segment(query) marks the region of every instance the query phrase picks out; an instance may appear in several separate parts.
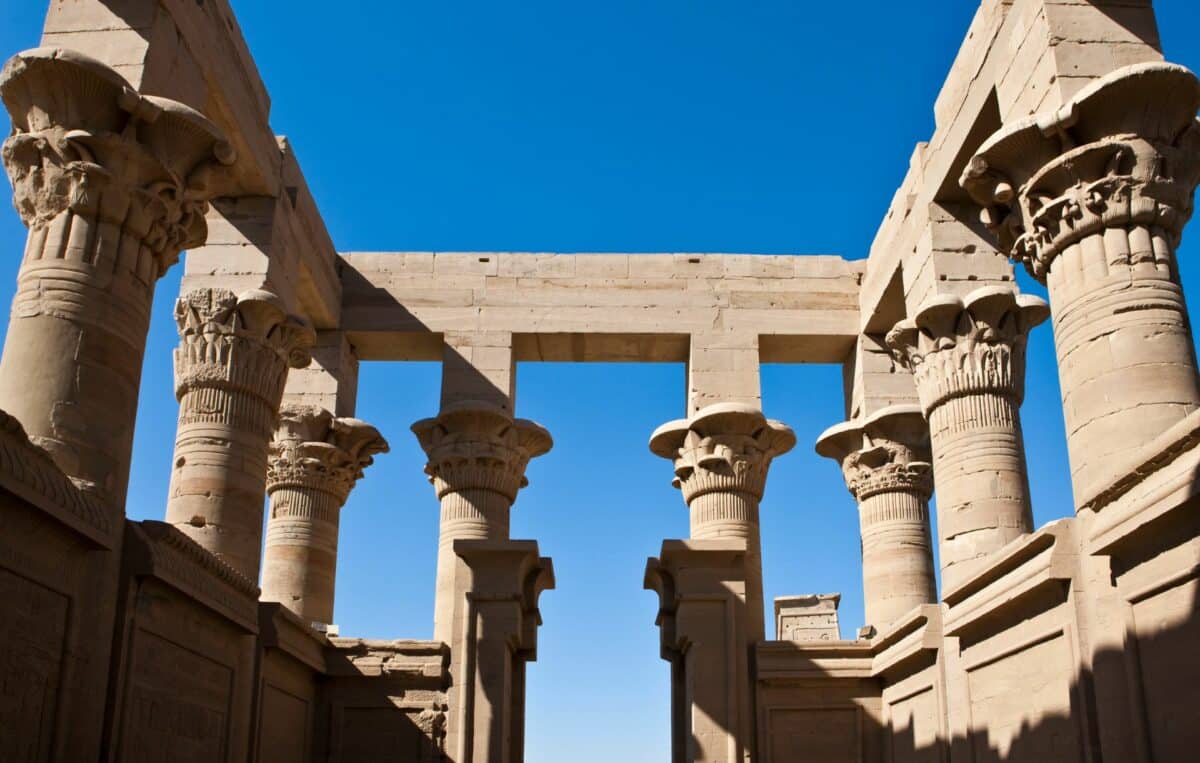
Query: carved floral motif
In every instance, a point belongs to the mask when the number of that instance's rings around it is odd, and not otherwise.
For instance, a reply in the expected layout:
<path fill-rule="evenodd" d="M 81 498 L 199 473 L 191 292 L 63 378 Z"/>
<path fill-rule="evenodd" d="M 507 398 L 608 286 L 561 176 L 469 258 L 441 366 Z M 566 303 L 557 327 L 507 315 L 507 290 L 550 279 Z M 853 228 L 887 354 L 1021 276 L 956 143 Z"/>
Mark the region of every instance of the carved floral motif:
<path fill-rule="evenodd" d="M 937 295 L 925 303 L 912 318 L 902 320 L 888 333 L 886 341 L 897 361 L 914 374 L 922 407 L 926 415 L 948 399 L 987 392 L 1009 397 L 1019 403 L 1023 397 L 1025 349 L 1028 332 L 1049 317 L 1049 307 L 1039 298 L 1001 287 L 983 287 L 962 298 L 951 295 Z"/>
<path fill-rule="evenodd" d="M 280 422 L 269 450 L 267 489 L 268 495 L 283 486 L 317 490 L 334 495 L 339 504 L 344 503 L 354 485 L 363 475 L 364 469 L 372 463 L 374 455 L 389 451 L 388 443 L 373 426 L 354 418 L 336 418 L 328 411 L 317 406 L 285 405 L 280 409 Z"/>
<path fill-rule="evenodd" d="M 289 368 L 300 368 L 308 365 L 315 335 L 304 320 L 287 315 L 278 297 L 268 292 L 255 290 L 236 295 L 225 289 L 196 289 L 176 301 L 175 315 L 182 343 L 174 352 L 176 393 L 182 404 L 181 423 L 200 421 L 224 421 L 234 418 L 247 418 L 246 425 L 270 434 Z M 230 390 L 248 393 L 261 404 L 246 408 L 242 401 L 229 399 Z M 264 421 L 260 409 L 265 408 L 269 414 Z"/>
<path fill-rule="evenodd" d="M 756 501 L 761 500 L 770 464 L 773 458 L 790 450 L 795 445 L 795 435 L 789 427 L 777 421 L 769 420 L 756 408 L 738 404 L 717 404 L 705 407 L 688 419 L 676 420 L 663 425 L 652 435 L 650 446 L 652 453 L 674 461 L 675 475 L 672 484 L 683 492 L 684 499 L 690 505 L 693 499 L 707 493 L 732 492 L 750 495 Z"/>
<path fill-rule="evenodd" d="M 14 206 L 31 232 L 27 260 L 69 258 L 96 266 L 125 267 L 150 284 L 178 259 L 180 250 L 203 244 L 207 234 L 204 217 L 213 189 L 214 170 L 235 160 L 235 152 L 216 127 L 201 114 L 178 102 L 137 93 L 119 74 L 103 64 L 73 51 L 40 47 L 13 56 L 0 72 L 0 92 L 13 121 L 13 131 L 0 152 L 14 190 Z"/>
<path fill-rule="evenodd" d="M 876 494 L 888 492 L 915 492 L 927 501 L 934 489 L 928 428 L 918 406 L 894 406 L 882 409 L 863 421 L 848 421 L 830 428 L 821 435 L 816 446 L 818 454 L 834 459 L 841 465 L 846 484 L 851 494 L 860 502 Z"/>
<path fill-rule="evenodd" d="M 424 470 L 440 499 L 448 493 L 466 490 L 481 490 L 499 493 L 512 503 L 519 489 L 527 485 L 524 473 L 530 459 L 548 452 L 552 446 L 552 439 L 546 430 L 534 422 L 512 417 L 497 406 L 477 401 L 463 401 L 444 408 L 439 416 L 418 421 L 411 427 L 429 458 Z"/>
<path fill-rule="evenodd" d="M 981 207 L 981 218 L 1013 260 L 1023 262 L 1034 277 L 1044 281 L 1057 255 L 1086 237 L 1110 229 L 1142 226 L 1162 233 L 1174 249 L 1193 210 L 1192 192 L 1200 180 L 1200 127 L 1194 117 L 1200 105 L 1200 82 L 1185 68 L 1159 62 L 1125 67 L 1092 84 L 1054 114 L 1030 117 L 1000 131 L 985 142 L 963 172 L 960 183 Z M 1109 266 L 1157 261 L 1168 255 L 1151 247 L 1122 246 L 1106 253 Z"/>

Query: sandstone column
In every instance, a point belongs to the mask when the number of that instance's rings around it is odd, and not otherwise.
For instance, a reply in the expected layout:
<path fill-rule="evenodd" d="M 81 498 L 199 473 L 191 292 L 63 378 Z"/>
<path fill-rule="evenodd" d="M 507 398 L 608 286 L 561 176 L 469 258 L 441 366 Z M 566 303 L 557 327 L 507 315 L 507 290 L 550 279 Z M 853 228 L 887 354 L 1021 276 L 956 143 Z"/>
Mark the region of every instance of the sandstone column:
<path fill-rule="evenodd" d="M 963 297 L 940 295 L 929 299 L 912 318 L 899 321 L 886 338 L 898 361 L 914 373 L 922 409 L 929 423 L 937 501 L 939 545 L 943 589 L 953 587 L 963 580 L 971 565 L 1033 528 L 1019 409 L 1023 396 L 1025 344 L 1029 330 L 1046 319 L 1048 309 L 1042 300 L 1001 287 L 983 287 Z"/>
<path fill-rule="evenodd" d="M 321 407 L 303 405 L 283 405 L 280 414 L 280 423 L 270 446 L 266 488 L 270 503 L 263 563 L 262 600 L 278 601 L 307 622 L 332 624 L 336 574 L 339 514 L 350 492 L 375 454 L 388 451 L 388 444 L 374 427 L 354 418 L 337 418 Z"/>
<path fill-rule="evenodd" d="M 435 602 L 434 639 L 451 644 L 457 560 L 453 548 L 455 540 L 509 540 L 509 512 L 519 489 L 527 484 L 524 473 L 530 459 L 548 452 L 553 445 L 548 431 L 531 421 L 514 418 L 497 405 L 476 401 L 462 401 L 444 405 L 440 416 L 416 422 L 412 428 L 428 457 L 425 470 L 441 504 L 440 529 Z"/>
<path fill-rule="evenodd" d="M 120 75 L 101 63 L 73 51 L 40 47 L 15 55 L 0 73 L 0 94 L 12 118 L 13 132 L 3 144 L 3 162 L 14 188 L 14 203 L 29 231 L 0 367 L 0 408 L 17 417 L 34 442 L 47 450 L 65 472 L 115 506 L 124 505 L 141 371 L 155 283 L 184 249 L 204 243 L 207 232 L 204 216 L 214 167 L 233 162 L 234 152 L 214 125 L 194 110 L 173 101 L 137 93 Z"/>
<path fill-rule="evenodd" d="M 175 313 L 181 340 L 174 357 L 176 390 L 180 411 L 166 519 L 250 580 L 259 581 L 268 446 L 277 423 L 281 399 L 289 367 L 307 366 L 314 333 L 303 320 L 289 316 L 275 295 L 257 290 L 236 295 L 226 289 L 193 290 L 176 301 Z"/>
<path fill-rule="evenodd" d="M 918 406 L 903 405 L 884 408 L 862 421 L 844 422 L 823 432 L 815 448 L 820 455 L 836 460 L 842 468 L 847 487 L 858 503 L 862 549 L 862 568 L 866 625 L 882 630 L 915 607 L 937 601 L 928 512 L 928 504 L 933 488 L 928 428 Z"/>
<path fill-rule="evenodd" d="M 1081 506 L 1110 480 L 1115 465 L 1200 405 L 1192 337 L 1175 258 L 1182 230 L 1193 209 L 1192 193 L 1200 178 L 1200 132 L 1195 117 L 1200 101 L 1200 83 L 1187 69 L 1159 62 L 1123 68 L 1086 87 L 1057 112 L 1030 117 L 1000 131 L 984 143 L 963 174 L 961 183 L 982 207 L 981 217 L 996 236 L 1002 249 L 1048 287 L 1054 317 L 1054 329 L 1076 505 Z"/>
<path fill-rule="evenodd" d="M 542 623 L 537 604 L 541 593 L 555 586 L 552 560 L 539 555 L 536 541 L 482 540 L 456 540 L 452 547 L 462 586 L 463 605 L 457 609 L 451 645 L 451 684 L 448 700 L 451 711 L 448 718 L 446 744 L 452 760 L 467 763 L 520 763 L 524 758 L 525 663 L 536 660 L 538 626 Z"/>
<path fill-rule="evenodd" d="M 761 544 L 758 512 L 772 458 L 789 451 L 795 445 L 795 436 L 790 428 L 777 421 L 769 420 L 755 407 L 737 403 L 718 403 L 702 408 L 687 419 L 668 422 L 654 432 L 650 442 L 650 451 L 675 463 L 674 485 L 681 489 L 690 513 L 690 536 L 693 540 L 744 539 L 746 544 L 746 598 L 748 637 L 751 642 L 765 639 Z"/>

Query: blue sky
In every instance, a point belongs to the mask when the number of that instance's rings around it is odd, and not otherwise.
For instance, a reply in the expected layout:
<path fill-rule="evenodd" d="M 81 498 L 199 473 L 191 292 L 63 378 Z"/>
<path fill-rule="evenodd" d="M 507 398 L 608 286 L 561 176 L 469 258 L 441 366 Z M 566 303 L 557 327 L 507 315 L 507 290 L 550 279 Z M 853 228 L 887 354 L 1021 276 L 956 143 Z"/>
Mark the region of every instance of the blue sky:
<path fill-rule="evenodd" d="M 390 3 L 292 1 L 286 5 L 234 0 L 234 7 L 273 99 L 272 125 L 292 141 L 337 247 L 344 250 L 693 251 L 865 254 L 917 141 L 931 135 L 934 99 L 975 9 L 971 0 L 833 3 L 691 0 Z M 669 759 L 668 670 L 658 655 L 654 594 L 641 591 L 642 565 L 665 537 L 686 537 L 687 517 L 666 463 L 647 452 L 648 434 L 684 410 L 683 365 L 523 364 L 518 371 L 518 413 L 547 425 L 557 441 L 554 451 L 533 463 L 513 515 L 513 537 L 536 538 L 555 561 L 559 589 L 543 595 L 539 662 L 529 670 L 527 756 L 530 763 L 655 763 Z M 371 364 L 363 365 L 358 412 L 391 439 L 392 452 L 377 459 L 343 511 L 336 617 L 345 635 L 429 638 L 438 511 L 409 424 L 437 412 L 440 371 L 436 364 Z M 824 427 L 842 420 L 841 371 L 835 366 L 767 366 L 762 377 L 765 411 L 795 428 L 800 445 L 774 466 L 762 512 L 766 595 L 841 591 L 843 632 L 850 636 L 862 621 L 857 514 L 834 465 L 815 456 L 810 446 Z M 171 315 L 181 268 L 160 282 L 146 360 L 128 512 L 132 518 L 162 518 L 177 411 L 172 392 L 170 352 L 177 340 Z M 1024 419 L 1035 515 L 1039 524 L 1070 512 L 1063 428 L 1049 325 L 1031 339 Z M 1156 2 L 1167 58 L 1200 70 L 1199 10 L 1193 0 Z M 36 46 L 45 2 L 22 0 L 0 4 L 0 53 Z M 8 204 L 0 205 L 0 236 L 11 252 L 0 281 L 0 305 L 10 301 L 25 232 Z M 1180 262 L 1190 302 L 1200 304 L 1199 284 L 1186 240 Z M 1023 289 L 1045 293 L 1025 278 Z"/>

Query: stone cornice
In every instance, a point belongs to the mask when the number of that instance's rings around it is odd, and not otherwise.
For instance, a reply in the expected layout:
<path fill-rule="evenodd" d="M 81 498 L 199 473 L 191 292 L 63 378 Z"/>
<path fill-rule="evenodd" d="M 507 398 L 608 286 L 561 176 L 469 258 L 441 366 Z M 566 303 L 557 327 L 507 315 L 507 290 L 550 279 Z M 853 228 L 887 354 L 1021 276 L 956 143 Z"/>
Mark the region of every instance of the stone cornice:
<path fill-rule="evenodd" d="M 780 422 L 767 419 L 760 410 L 751 406 L 733 403 L 719 403 L 702 408 L 687 419 L 674 420 L 659 427 L 651 436 L 650 450 L 658 456 L 672 460 L 675 466 L 675 477 L 671 483 L 682 491 L 685 501 L 690 505 L 693 499 L 707 493 L 731 492 L 749 495 L 755 500 L 761 500 L 770 463 L 774 458 L 787 452 L 794 446 L 796 439 L 791 429 Z"/>
<path fill-rule="evenodd" d="M 497 406 L 479 401 L 463 401 L 445 407 L 437 417 L 420 420 L 411 426 L 428 458 L 425 470 L 439 498 L 449 493 L 467 490 L 480 490 L 498 493 L 510 502 L 514 501 L 518 490 L 526 485 L 525 470 L 530 459 L 544 454 L 552 448 L 552 439 L 546 430 L 534 422 L 512 417 Z"/>
<path fill-rule="evenodd" d="M 951 295 L 935 295 L 918 309 L 914 317 L 902 320 L 888 333 L 886 341 L 896 360 L 914 375 L 922 408 L 927 416 L 938 406 L 953 398 L 982 393 L 991 393 L 1010 398 L 1019 403 L 1023 398 L 1025 348 L 1028 332 L 1049 317 L 1049 307 L 1040 298 L 1003 287 L 990 286 L 978 289 L 961 298 Z"/>
<path fill-rule="evenodd" d="M 1122 68 L 1086 87 L 1056 112 L 1031 116 L 997 132 L 983 144 L 964 170 L 960 183 L 981 207 L 981 218 L 1013 259 L 1024 263 L 1033 276 L 1044 281 L 1057 254 L 1088 236 L 1112 228 L 1141 226 L 1162 231 L 1176 247 L 1183 227 L 1193 211 L 1192 193 L 1200 178 L 1200 128 L 1195 117 L 1200 105 L 1200 83 L 1187 68 L 1164 63 L 1145 63 Z M 1154 262 L 1154 251 L 1109 253 L 1135 265 L 1142 257 Z"/>
<path fill-rule="evenodd" d="M 286 486 L 317 490 L 334 495 L 339 503 L 344 503 L 354 485 L 363 475 L 364 469 L 372 463 L 374 455 L 387 452 L 390 446 L 374 427 L 358 419 L 334 417 L 330 412 L 317 406 L 286 404 L 280 408 L 280 422 L 269 449 L 267 481 L 267 494 Z"/>
<path fill-rule="evenodd" d="M 180 400 L 191 389 L 206 387 L 247 392 L 262 401 L 273 411 L 278 407 L 288 367 L 299 368 L 307 366 L 311 360 L 309 351 L 315 341 L 315 334 L 306 321 L 287 313 L 278 297 L 266 291 L 253 290 L 237 295 L 226 289 L 209 288 L 195 290 L 181 296 L 176 302 L 175 316 L 182 343 L 174 352 L 176 395 Z"/>
<path fill-rule="evenodd" d="M 903 491 L 916 493 L 926 500 L 932 495 L 933 481 L 928 427 L 919 407 L 911 405 L 899 405 L 882 409 L 864 420 L 843 422 L 826 430 L 816 442 L 817 454 L 836 460 L 842 468 L 846 484 L 851 494 L 859 501 L 879 493 Z"/>
<path fill-rule="evenodd" d="M 126 522 L 127 533 L 126 560 L 134 574 L 154 577 L 190 596 L 200 603 L 242 626 L 247 632 L 254 633 L 258 627 L 257 611 L 259 592 L 257 586 L 219 558 L 203 548 L 174 527 L 162 521 Z"/>
<path fill-rule="evenodd" d="M 107 509 L 99 499 L 81 489 L 63 472 L 46 452 L 30 441 L 20 422 L 4 411 L 0 411 L 0 485 L 55 517 L 99 546 L 111 549 L 114 545 L 114 530 Z"/>
<path fill-rule="evenodd" d="M 74 51 L 39 47 L 15 55 L 0 72 L 0 95 L 12 118 L 13 132 L 2 147 L 3 162 L 14 187 L 14 205 L 34 235 L 68 210 L 95 224 L 112 226 L 110 246 L 125 235 L 152 251 L 157 270 L 137 276 L 153 281 L 176 261 L 181 250 L 203 244 L 207 234 L 205 218 L 214 170 L 235 160 L 234 150 L 213 123 L 188 106 L 163 98 L 139 94 L 117 73 L 102 63 Z M 128 268 L 140 267 L 138 256 L 122 260 Z M 100 253 L 83 252 L 84 263 Z M 40 248 L 32 247 L 30 256 L 40 256 Z"/>

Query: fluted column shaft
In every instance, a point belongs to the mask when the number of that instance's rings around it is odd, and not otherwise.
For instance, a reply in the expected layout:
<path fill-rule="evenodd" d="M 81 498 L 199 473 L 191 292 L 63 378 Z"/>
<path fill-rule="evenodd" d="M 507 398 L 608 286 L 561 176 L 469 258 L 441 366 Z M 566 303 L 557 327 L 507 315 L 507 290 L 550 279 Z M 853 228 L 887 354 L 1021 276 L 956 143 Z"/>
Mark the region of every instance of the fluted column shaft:
<path fill-rule="evenodd" d="M 548 452 L 553 444 L 548 432 L 534 422 L 514 418 L 498 406 L 478 401 L 463 401 L 445 406 L 438 417 L 418 421 L 412 428 L 428 457 L 425 470 L 440 502 L 440 515 L 434 615 L 434 638 L 449 644 L 453 638 L 453 620 L 457 597 L 457 556 L 453 550 L 456 540 L 508 540 L 510 510 L 520 488 L 526 485 L 525 470 L 530 459 Z"/>
<path fill-rule="evenodd" d="M 914 318 L 902 321 L 889 333 L 888 342 L 898 360 L 913 372 L 923 410 L 928 421 L 937 494 L 939 548 L 943 588 L 954 588 L 976 563 L 1033 528 L 1019 407 L 1023 392 L 1025 342 L 1029 330 L 1047 317 L 1048 311 L 1042 300 L 998 287 L 984 287 L 964 297 L 938 296 L 921 307 Z"/>
<path fill-rule="evenodd" d="M 166 519 L 206 549 L 220 557 L 249 580 L 258 581 L 262 546 L 263 507 L 266 485 L 268 445 L 275 430 L 288 368 L 307 365 L 314 334 L 302 320 L 288 316 L 277 297 L 268 292 L 250 291 L 238 296 L 225 289 L 200 289 L 178 299 L 175 312 L 182 343 L 175 353 L 176 394 L 180 409 Z"/>
<path fill-rule="evenodd" d="M 120 75 L 97 61 L 69 51 L 41 48 L 16 55 L 0 73 L 0 92 L 13 120 L 13 134 L 3 143 L 3 162 L 14 188 L 14 205 L 29 230 L 0 366 L 0 407 L 20 420 L 33 441 L 51 453 L 59 467 L 116 507 L 124 506 L 139 386 L 154 287 L 159 278 L 178 258 L 180 250 L 204 243 L 209 177 L 215 164 L 232 162 L 234 153 L 215 127 L 200 114 L 174 101 L 138 95 Z"/>
<path fill-rule="evenodd" d="M 866 623 L 881 628 L 893 622 L 919 605 L 936 601 L 936 592 L 928 514 L 928 496 L 917 491 L 893 490 L 865 497 L 859 505 L 863 568 L 863 585 Z"/>
<path fill-rule="evenodd" d="M 1111 481 L 1113 465 L 1144 446 L 1200 404 L 1200 390 L 1192 338 L 1174 253 L 1192 208 L 1192 193 L 1200 177 L 1200 132 L 1194 117 L 1200 102 L 1200 84 L 1186 69 L 1166 64 L 1145 64 L 1119 70 L 1083 91 L 1058 112 L 1002 130 L 985 143 L 960 180 L 983 209 L 982 216 L 1005 251 L 1048 287 L 1053 317 L 1073 485 L 1078 506 Z"/>
<path fill-rule="evenodd" d="M 894 406 L 882 409 L 863 421 L 846 422 L 829 429 L 818 439 L 817 452 L 840 463 L 849 492 L 857 499 L 860 523 L 864 601 L 866 624 L 881 630 L 917 606 L 937 601 L 928 509 L 933 483 L 930 464 L 929 433 L 920 409 L 915 406 Z"/>
<path fill-rule="evenodd" d="M 771 460 L 794 447 L 795 437 L 791 430 L 779 422 L 767 420 L 756 408 L 738 404 L 715 404 L 703 408 L 688 419 L 669 422 L 656 430 L 650 442 L 651 451 L 675 463 L 674 485 L 680 489 L 689 510 L 691 538 L 697 540 L 740 538 L 746 541 L 746 601 L 748 636 L 752 641 L 765 639 L 765 621 L 759 511 Z"/>
<path fill-rule="evenodd" d="M 325 624 L 333 623 L 340 511 L 364 469 L 372 463 L 374 455 L 388 450 L 388 445 L 375 428 L 357 419 L 335 418 L 329 411 L 315 406 L 286 405 L 281 408 L 280 423 L 270 446 L 266 488 L 270 503 L 263 563 L 262 600 L 278 601 L 306 621 Z"/>

